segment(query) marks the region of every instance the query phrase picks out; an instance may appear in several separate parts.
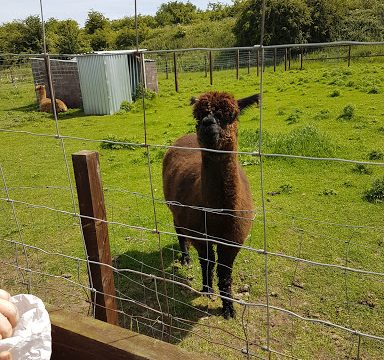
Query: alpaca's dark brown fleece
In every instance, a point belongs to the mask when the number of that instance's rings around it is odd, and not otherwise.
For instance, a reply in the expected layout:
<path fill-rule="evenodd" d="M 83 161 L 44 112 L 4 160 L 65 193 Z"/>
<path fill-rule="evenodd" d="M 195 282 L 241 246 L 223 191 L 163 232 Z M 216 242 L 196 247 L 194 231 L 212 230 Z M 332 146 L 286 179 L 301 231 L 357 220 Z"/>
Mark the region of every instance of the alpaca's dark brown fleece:
<path fill-rule="evenodd" d="M 237 136 L 238 116 L 242 108 L 258 102 L 258 95 L 237 101 L 229 93 L 209 92 L 191 100 L 194 104 L 193 113 L 196 120 L 196 134 L 184 135 L 173 144 L 177 147 L 210 149 L 214 150 L 231 151 L 230 153 L 219 153 L 203 150 L 171 148 L 165 155 L 163 163 L 163 185 L 165 198 L 169 203 L 182 253 L 182 263 L 190 262 L 186 241 L 191 242 L 198 252 L 202 271 L 204 292 L 211 293 L 213 272 L 216 259 L 212 240 L 221 242 L 216 245 L 218 285 L 221 295 L 228 299 L 222 298 L 224 318 L 234 317 L 235 313 L 232 299 L 232 266 L 240 248 L 226 245 L 231 243 L 237 245 L 243 244 L 250 230 L 253 206 L 248 181 L 238 161 L 237 154 L 233 153 L 237 151 Z M 197 208 L 217 209 L 217 211 L 206 211 Z M 197 240 L 190 237 L 205 238 L 209 240 Z M 177 203 L 188 206 L 178 206 Z"/>

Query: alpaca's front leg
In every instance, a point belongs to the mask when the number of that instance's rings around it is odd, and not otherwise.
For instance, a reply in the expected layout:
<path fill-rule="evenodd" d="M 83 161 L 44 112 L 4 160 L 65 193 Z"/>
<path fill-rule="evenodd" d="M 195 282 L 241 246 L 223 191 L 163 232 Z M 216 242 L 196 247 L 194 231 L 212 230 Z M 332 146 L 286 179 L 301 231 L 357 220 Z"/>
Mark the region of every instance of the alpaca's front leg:
<path fill-rule="evenodd" d="M 195 245 L 199 255 L 199 259 L 202 271 L 202 277 L 203 287 L 201 291 L 208 294 L 213 294 L 213 273 L 215 262 L 215 255 L 212 243 L 208 242 L 200 242 L 199 240 L 198 246 Z"/>
<path fill-rule="evenodd" d="M 223 298 L 222 301 L 223 306 L 222 313 L 225 319 L 234 318 L 236 313 L 233 305 L 232 294 L 232 269 L 234 261 L 238 252 L 238 249 L 230 247 L 223 245 L 218 245 L 217 249 L 218 255 L 217 276 L 218 274 L 218 286 L 220 291 L 220 295 L 227 298 Z"/>

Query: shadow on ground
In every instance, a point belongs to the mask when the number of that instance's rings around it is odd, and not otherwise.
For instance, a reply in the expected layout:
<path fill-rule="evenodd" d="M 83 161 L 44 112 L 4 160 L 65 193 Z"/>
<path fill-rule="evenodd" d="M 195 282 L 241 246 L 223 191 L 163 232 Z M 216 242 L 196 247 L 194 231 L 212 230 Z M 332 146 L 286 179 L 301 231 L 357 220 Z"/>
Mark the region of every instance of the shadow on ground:
<path fill-rule="evenodd" d="M 207 299 L 182 285 L 170 283 L 162 280 L 163 276 L 167 278 L 190 286 L 190 280 L 186 274 L 188 270 L 180 264 L 178 257 L 174 258 L 174 254 L 169 247 L 162 249 L 163 266 L 165 270 L 165 275 L 161 270 L 161 257 L 159 251 L 150 252 L 128 251 L 114 259 L 114 266 L 120 269 L 120 273 L 115 275 L 115 283 L 117 296 L 125 300 L 118 300 L 118 308 L 124 312 L 120 317 L 120 325 L 146 335 L 173 343 L 177 343 L 182 340 L 201 318 L 205 318 L 210 315 L 220 315 L 220 301 L 216 299 L 216 308 L 210 308 L 208 314 L 207 307 L 202 304 L 207 303 Z M 201 305 L 192 302 L 198 298 L 202 298 Z M 173 247 L 178 250 L 178 244 Z M 172 316 L 166 316 L 167 312 Z M 144 275 L 138 273 L 146 273 Z"/>

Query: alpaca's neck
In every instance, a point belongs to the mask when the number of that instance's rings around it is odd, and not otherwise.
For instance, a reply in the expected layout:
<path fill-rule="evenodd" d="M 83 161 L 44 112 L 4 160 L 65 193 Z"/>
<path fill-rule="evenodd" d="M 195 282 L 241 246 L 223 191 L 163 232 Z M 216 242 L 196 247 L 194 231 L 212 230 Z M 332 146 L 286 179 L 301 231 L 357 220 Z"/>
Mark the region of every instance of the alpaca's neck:
<path fill-rule="evenodd" d="M 39 100 L 40 102 L 45 99 L 46 99 L 46 92 L 45 88 L 40 88 L 38 91 L 39 96 Z"/>
<path fill-rule="evenodd" d="M 237 156 L 237 154 L 207 153 L 202 152 L 202 195 L 206 202 L 205 206 L 213 208 L 235 209 L 238 198 L 238 194 L 241 188 L 239 171 L 240 167 Z"/>

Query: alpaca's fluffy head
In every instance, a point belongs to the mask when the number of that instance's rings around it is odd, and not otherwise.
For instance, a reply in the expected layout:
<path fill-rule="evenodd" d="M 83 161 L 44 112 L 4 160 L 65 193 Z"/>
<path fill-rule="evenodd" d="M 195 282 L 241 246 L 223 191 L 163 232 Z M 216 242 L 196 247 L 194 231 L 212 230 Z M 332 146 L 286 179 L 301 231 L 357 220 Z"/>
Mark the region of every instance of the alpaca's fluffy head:
<path fill-rule="evenodd" d="M 45 85 L 36 85 L 35 90 L 35 91 L 41 95 L 45 93 Z"/>
<path fill-rule="evenodd" d="M 243 108 L 252 104 L 258 101 L 258 96 L 254 95 L 255 100 L 236 100 L 231 94 L 224 92 L 208 92 L 201 95 L 197 98 L 192 98 L 190 103 L 194 105 L 193 114 L 197 121 L 196 130 L 199 142 L 202 147 L 213 149 L 230 151 L 236 149 L 237 139 L 237 122 L 239 113 Z M 245 99 L 251 99 L 251 97 Z"/>
<path fill-rule="evenodd" d="M 230 143 L 236 140 L 236 134 L 237 130 L 236 121 L 240 111 L 237 102 L 232 95 L 226 93 L 212 92 L 206 92 L 190 102 L 194 102 L 193 114 L 196 120 L 197 120 L 196 129 L 199 142 L 202 147 L 221 150 L 232 150 Z"/>

